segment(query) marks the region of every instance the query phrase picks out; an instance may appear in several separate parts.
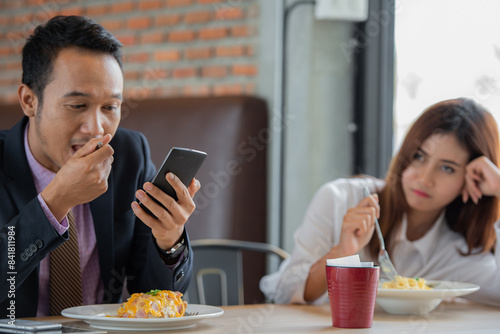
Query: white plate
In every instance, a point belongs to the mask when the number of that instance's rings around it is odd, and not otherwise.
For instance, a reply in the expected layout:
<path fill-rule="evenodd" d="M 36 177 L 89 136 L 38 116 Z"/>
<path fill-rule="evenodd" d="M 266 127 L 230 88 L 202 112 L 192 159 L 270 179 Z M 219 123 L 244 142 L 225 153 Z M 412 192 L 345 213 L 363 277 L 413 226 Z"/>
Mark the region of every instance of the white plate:
<path fill-rule="evenodd" d="M 433 288 L 430 290 L 416 290 L 394 289 L 381 289 L 382 283 L 379 284 L 376 301 L 378 305 L 382 307 L 387 313 L 396 314 L 424 314 L 428 313 L 438 306 L 443 298 L 462 296 L 479 290 L 479 286 L 475 284 L 470 283 L 446 281 L 440 281 L 428 280 L 427 283 Z"/>
<path fill-rule="evenodd" d="M 63 316 L 82 320 L 95 328 L 110 330 L 129 330 L 142 331 L 165 330 L 173 330 L 193 327 L 201 320 L 209 318 L 221 316 L 224 312 L 221 308 L 206 305 L 188 304 L 186 313 L 197 313 L 197 315 L 192 315 L 176 318 L 148 318 L 144 319 L 134 318 L 119 318 L 115 317 L 121 304 L 102 304 L 100 305 L 92 305 L 68 308 L 62 311 Z M 109 315 L 113 317 L 105 317 Z"/>

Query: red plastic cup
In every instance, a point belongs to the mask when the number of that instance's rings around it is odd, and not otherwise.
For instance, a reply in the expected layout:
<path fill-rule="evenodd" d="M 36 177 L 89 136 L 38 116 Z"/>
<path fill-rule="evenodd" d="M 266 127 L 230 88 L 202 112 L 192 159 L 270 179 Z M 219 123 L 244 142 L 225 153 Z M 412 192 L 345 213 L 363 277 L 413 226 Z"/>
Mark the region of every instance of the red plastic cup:
<path fill-rule="evenodd" d="M 370 328 L 372 325 L 377 291 L 379 278 L 379 267 L 352 267 L 326 266 L 326 271 L 331 312 L 332 316 L 332 324 L 334 327 L 347 328 Z"/>

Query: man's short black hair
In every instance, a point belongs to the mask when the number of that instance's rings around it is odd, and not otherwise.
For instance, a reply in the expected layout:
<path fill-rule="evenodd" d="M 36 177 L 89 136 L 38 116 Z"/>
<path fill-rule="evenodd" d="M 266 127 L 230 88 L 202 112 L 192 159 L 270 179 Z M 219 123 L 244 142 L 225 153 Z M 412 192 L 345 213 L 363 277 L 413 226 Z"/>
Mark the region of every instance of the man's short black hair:
<path fill-rule="evenodd" d="M 65 48 L 74 46 L 93 51 L 108 53 L 114 57 L 122 70 L 122 55 L 121 51 L 122 43 L 103 27 L 90 19 L 79 16 L 56 16 L 43 25 L 38 26 L 33 33 L 28 39 L 22 51 L 22 83 L 30 87 L 37 96 L 41 106 L 43 99 L 43 91 L 48 83 L 53 70 L 53 64 L 60 50 Z"/>

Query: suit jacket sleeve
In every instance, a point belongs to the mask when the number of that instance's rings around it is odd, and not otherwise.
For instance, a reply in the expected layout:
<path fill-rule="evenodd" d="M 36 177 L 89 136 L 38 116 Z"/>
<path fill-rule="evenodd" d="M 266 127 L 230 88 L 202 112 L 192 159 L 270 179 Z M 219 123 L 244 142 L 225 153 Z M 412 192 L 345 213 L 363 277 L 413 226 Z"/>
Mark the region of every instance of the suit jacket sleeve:
<path fill-rule="evenodd" d="M 43 258 L 67 239 L 68 233 L 60 236 L 50 223 L 44 213 L 37 198 L 37 194 L 25 153 L 23 139 L 27 118 L 25 118 L 10 130 L 0 131 L 0 256 L 0 303 L 2 310 L 8 298 L 22 304 L 26 296 L 36 299 L 38 288 L 37 284 L 24 284 L 28 281 L 37 282 L 37 266 Z M 18 315 L 22 314 L 18 305 Z M 33 305 L 35 312 L 37 305 Z"/>
<path fill-rule="evenodd" d="M 129 257 L 126 268 L 127 288 L 130 293 L 144 292 L 154 289 L 164 289 L 178 291 L 186 293 L 191 276 L 192 266 L 192 252 L 186 232 L 184 232 L 187 245 L 183 259 L 175 266 L 169 266 L 164 263 L 152 237 L 151 229 L 131 213 L 134 227 L 133 237 L 129 245 Z M 133 196 L 125 202 L 129 211 L 131 202 L 134 198 L 135 190 L 143 187 L 144 182 L 152 180 L 155 174 L 155 168 L 150 158 L 149 148 L 146 138 L 140 133 L 126 130 L 132 137 L 132 141 L 124 140 L 122 136 L 116 135 L 117 142 L 112 144 L 115 149 L 115 160 L 113 167 L 116 171 L 113 182 L 117 192 L 123 192 L 121 186 L 125 182 L 124 177 L 130 178 L 130 168 L 132 164 L 137 164 L 138 173 L 134 176 L 136 181 L 131 183 L 135 189 L 129 189 L 124 192 Z M 122 145 L 129 153 L 132 147 L 138 148 L 133 157 L 123 161 L 123 157 L 118 156 L 122 151 Z M 121 241 L 116 239 L 120 237 L 116 228 L 120 223 L 115 217 L 115 243 L 118 245 Z M 122 204 L 114 203 L 115 209 Z M 113 195 L 117 198 L 123 194 L 117 194 Z M 115 258 L 120 257 L 120 254 L 115 254 Z"/>

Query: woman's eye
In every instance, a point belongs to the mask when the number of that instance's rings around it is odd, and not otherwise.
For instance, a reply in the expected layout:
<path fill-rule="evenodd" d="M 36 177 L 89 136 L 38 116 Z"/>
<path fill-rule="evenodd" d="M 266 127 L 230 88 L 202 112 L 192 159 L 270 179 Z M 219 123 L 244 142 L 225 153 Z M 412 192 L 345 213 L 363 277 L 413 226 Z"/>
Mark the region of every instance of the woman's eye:
<path fill-rule="evenodd" d="M 424 156 L 419 152 L 416 152 L 413 156 L 413 160 L 416 161 L 422 161 L 424 160 Z"/>
<path fill-rule="evenodd" d="M 449 166 L 442 166 L 442 170 L 447 173 L 452 174 L 450 173 L 454 173 L 455 170 L 453 170 L 455 169 Z"/>

